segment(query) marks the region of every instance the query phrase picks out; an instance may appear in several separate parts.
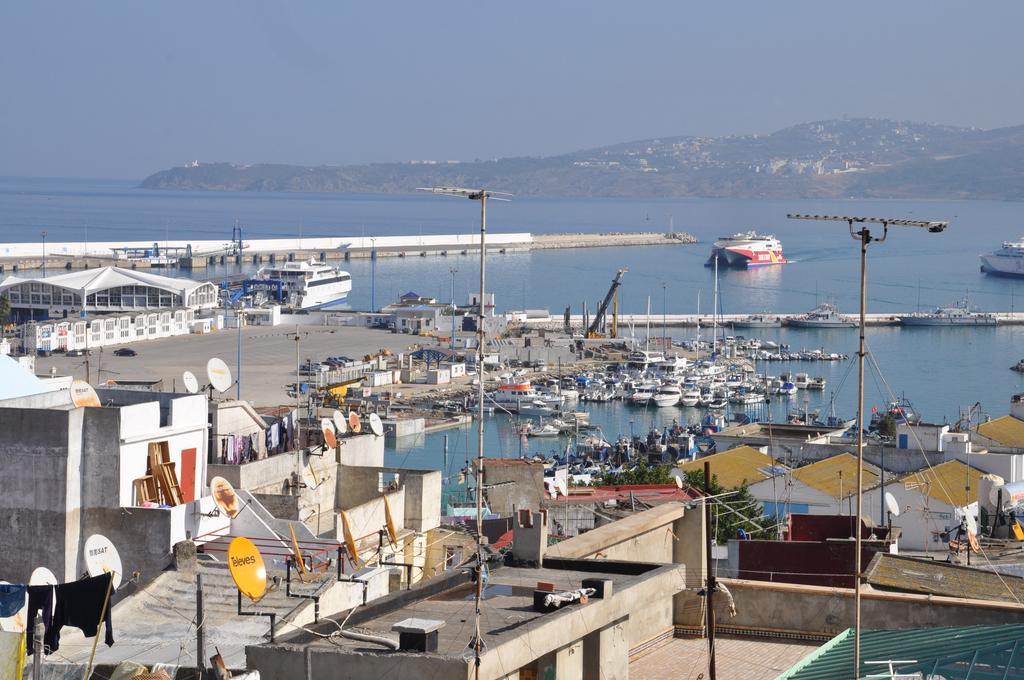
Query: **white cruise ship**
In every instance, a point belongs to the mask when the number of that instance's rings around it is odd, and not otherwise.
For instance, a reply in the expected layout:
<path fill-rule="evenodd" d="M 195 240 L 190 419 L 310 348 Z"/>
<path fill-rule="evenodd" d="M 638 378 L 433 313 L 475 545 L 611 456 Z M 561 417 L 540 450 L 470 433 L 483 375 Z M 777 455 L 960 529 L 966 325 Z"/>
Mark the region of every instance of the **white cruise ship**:
<path fill-rule="evenodd" d="M 284 303 L 294 308 L 307 310 L 328 307 L 343 303 L 352 289 L 351 277 L 349 273 L 333 266 L 319 262 L 312 258 L 308 261 L 290 262 L 279 265 L 272 265 L 260 268 L 254 278 L 266 282 L 280 282 Z"/>
<path fill-rule="evenodd" d="M 1001 248 L 992 253 L 981 256 L 981 272 L 998 276 L 1020 277 L 1024 278 L 1024 237 L 1015 241 L 1007 241 L 1003 243 Z"/>
<path fill-rule="evenodd" d="M 719 266 L 739 268 L 751 268 L 788 263 L 783 254 L 781 242 L 772 235 L 763 235 L 751 231 L 728 236 L 722 237 L 714 243 L 711 255 L 705 265 L 711 267 L 718 260 Z"/>

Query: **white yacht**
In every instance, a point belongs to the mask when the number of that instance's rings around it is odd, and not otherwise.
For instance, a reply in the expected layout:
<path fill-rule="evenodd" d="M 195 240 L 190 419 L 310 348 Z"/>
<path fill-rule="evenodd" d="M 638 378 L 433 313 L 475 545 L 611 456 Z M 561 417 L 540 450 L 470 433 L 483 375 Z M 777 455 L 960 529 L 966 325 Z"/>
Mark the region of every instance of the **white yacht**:
<path fill-rule="evenodd" d="M 628 397 L 628 402 L 633 405 L 647 405 L 654 397 L 657 387 L 652 384 L 644 384 L 638 386 L 634 392 Z"/>
<path fill-rule="evenodd" d="M 265 284 L 277 283 L 280 287 L 280 293 L 284 303 L 296 309 L 314 309 L 328 307 L 344 303 L 352 288 L 351 277 L 348 272 L 311 258 L 307 261 L 287 262 L 281 265 L 271 265 L 260 268 L 257 272 L 255 279 Z"/>
<path fill-rule="evenodd" d="M 659 407 L 663 407 L 674 406 L 678 404 L 681 398 L 682 394 L 680 387 L 676 384 L 665 384 L 658 388 L 653 397 L 653 402 Z"/>
<path fill-rule="evenodd" d="M 691 407 L 697 406 L 701 398 L 701 393 L 699 389 L 695 388 L 689 388 L 683 392 L 680 399 L 680 403 L 684 406 Z"/>

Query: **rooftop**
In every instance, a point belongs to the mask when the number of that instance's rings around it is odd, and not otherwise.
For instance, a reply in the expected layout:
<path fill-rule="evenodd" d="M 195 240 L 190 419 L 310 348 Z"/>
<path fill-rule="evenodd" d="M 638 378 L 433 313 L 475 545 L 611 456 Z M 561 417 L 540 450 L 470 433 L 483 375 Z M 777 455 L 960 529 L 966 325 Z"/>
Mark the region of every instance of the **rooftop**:
<path fill-rule="evenodd" d="M 811 642 L 754 638 L 740 638 L 716 636 L 716 662 L 717 677 L 721 680 L 768 680 L 784 672 L 802 658 L 815 651 L 819 645 Z M 706 638 L 673 638 L 630 662 L 629 674 L 630 680 L 694 680 L 707 673 L 707 655 L 708 643 Z M 686 669 L 680 669 L 680 659 L 686 659 Z"/>
<path fill-rule="evenodd" d="M 910 474 L 898 480 L 908 489 L 914 489 L 931 498 L 958 507 L 963 507 L 978 499 L 969 495 L 966 486 L 969 481 L 970 488 L 977 490 L 980 478 L 986 473 L 956 460 L 949 460 L 931 468 Z"/>
<path fill-rule="evenodd" d="M 43 283 L 68 289 L 87 292 L 121 286 L 144 285 L 178 293 L 189 291 L 207 284 L 203 281 L 177 277 L 169 277 L 136 270 L 110 266 L 100 268 L 69 272 L 47 277 L 31 277 L 9 276 L 0 283 L 0 289 L 26 282 Z"/>
<path fill-rule="evenodd" d="M 903 678 L 919 672 L 925 677 L 958 678 L 964 680 L 999 677 L 1020 677 L 1022 660 L 1018 650 L 1024 640 L 1024 624 L 889 630 L 861 630 L 861 665 L 857 677 L 873 673 L 888 673 L 888 667 L 870 661 L 893 661 L 893 667 Z M 827 680 L 850 676 L 850 668 L 853 664 L 854 630 L 847 629 L 778 677 L 778 680 Z"/>
<path fill-rule="evenodd" d="M 745 484 L 752 484 L 786 471 L 786 467 L 760 451 L 749 446 L 741 446 L 736 448 L 708 456 L 677 466 L 682 472 L 703 471 L 705 461 L 711 464 L 711 473 L 722 487 L 729 489 L 737 488 Z"/>
<path fill-rule="evenodd" d="M 865 572 L 868 583 L 879 589 L 954 597 L 1005 602 L 1015 600 L 1024 602 L 1024 578 L 998 574 L 991 571 L 930 560 L 883 553 L 877 553 Z"/>
<path fill-rule="evenodd" d="M 979 434 L 1001 445 L 1013 448 L 1024 448 L 1024 421 L 1010 415 L 1005 415 L 985 423 L 980 424 L 975 428 Z"/>
<path fill-rule="evenodd" d="M 657 504 L 672 501 L 688 502 L 701 497 L 700 493 L 686 487 L 680 489 L 674 484 L 652 484 L 648 485 L 630 485 L 583 487 L 570 487 L 568 497 L 560 495 L 551 505 L 565 502 L 574 503 L 603 503 L 611 501 L 626 502 L 636 501 L 645 504 Z"/>
<path fill-rule="evenodd" d="M 856 493 L 857 458 L 850 453 L 845 452 L 792 470 L 791 474 L 793 478 L 833 498 L 847 497 Z M 880 477 L 875 467 L 865 464 L 863 472 L 863 487 L 868 488 L 878 484 Z"/>

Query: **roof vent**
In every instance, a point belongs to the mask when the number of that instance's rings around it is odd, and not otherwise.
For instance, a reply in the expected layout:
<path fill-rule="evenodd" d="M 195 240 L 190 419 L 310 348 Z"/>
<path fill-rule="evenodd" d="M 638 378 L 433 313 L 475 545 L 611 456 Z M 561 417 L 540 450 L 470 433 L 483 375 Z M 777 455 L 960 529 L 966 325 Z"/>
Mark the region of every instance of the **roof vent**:
<path fill-rule="evenodd" d="M 445 625 L 445 621 L 417 618 L 408 618 L 393 624 L 392 630 L 399 633 L 399 651 L 436 652 L 438 647 L 438 630 Z"/>

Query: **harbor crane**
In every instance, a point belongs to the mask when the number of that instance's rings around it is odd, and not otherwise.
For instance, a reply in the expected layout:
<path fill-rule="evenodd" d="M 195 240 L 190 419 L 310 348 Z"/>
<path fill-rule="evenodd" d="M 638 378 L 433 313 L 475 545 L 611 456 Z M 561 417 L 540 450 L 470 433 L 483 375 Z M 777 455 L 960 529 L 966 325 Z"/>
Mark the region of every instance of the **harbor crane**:
<path fill-rule="evenodd" d="M 613 305 L 612 321 L 608 337 L 615 338 L 617 334 L 618 308 L 618 291 L 623 275 L 628 271 L 627 267 L 618 271 L 601 303 L 596 311 L 593 319 L 585 332 L 585 338 L 596 338 L 605 337 L 599 331 L 605 318 L 609 305 Z"/>

